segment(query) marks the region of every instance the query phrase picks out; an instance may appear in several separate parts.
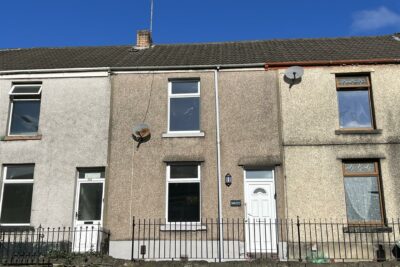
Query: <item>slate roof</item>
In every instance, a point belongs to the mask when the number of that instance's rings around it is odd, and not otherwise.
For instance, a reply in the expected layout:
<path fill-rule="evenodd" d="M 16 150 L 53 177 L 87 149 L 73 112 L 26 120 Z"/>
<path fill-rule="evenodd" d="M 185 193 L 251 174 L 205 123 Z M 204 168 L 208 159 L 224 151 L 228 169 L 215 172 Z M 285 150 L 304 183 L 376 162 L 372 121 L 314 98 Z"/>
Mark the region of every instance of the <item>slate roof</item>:
<path fill-rule="evenodd" d="M 173 66 L 180 67 L 192 65 L 214 65 L 237 64 L 266 63 L 294 61 L 341 60 L 380 59 L 400 59 L 400 37 L 398 33 L 396 38 L 391 35 L 363 37 L 330 38 L 308 39 L 294 39 L 255 41 L 189 44 L 156 44 L 151 49 L 137 50 L 130 46 L 77 47 L 48 48 L 10 49 L 0 49 L 0 71 L 9 70 L 21 70 L 67 68 L 112 67 L 158 67 Z"/>

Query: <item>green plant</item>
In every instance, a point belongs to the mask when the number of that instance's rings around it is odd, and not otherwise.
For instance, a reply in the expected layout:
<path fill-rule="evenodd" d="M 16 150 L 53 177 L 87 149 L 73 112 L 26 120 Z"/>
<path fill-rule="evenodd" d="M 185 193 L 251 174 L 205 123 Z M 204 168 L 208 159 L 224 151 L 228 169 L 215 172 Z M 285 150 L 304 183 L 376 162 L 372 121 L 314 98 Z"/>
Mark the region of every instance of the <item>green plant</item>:
<path fill-rule="evenodd" d="M 327 263 L 329 262 L 329 259 L 326 257 L 325 256 L 323 252 L 317 253 L 319 252 L 313 251 L 312 250 L 311 254 L 306 256 L 306 261 L 309 262 L 318 264 Z"/>

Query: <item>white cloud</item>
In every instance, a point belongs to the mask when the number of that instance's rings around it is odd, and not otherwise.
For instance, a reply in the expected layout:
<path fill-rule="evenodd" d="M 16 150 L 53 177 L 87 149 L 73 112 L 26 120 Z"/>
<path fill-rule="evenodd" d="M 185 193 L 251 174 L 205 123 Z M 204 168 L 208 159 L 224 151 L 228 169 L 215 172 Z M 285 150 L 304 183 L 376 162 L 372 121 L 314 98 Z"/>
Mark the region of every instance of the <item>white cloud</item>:
<path fill-rule="evenodd" d="M 353 19 L 352 28 L 355 31 L 368 31 L 375 30 L 387 27 L 392 26 L 400 28 L 400 15 L 394 12 L 383 6 L 379 7 L 379 8 L 371 10 L 364 10 L 357 12 L 353 15 Z"/>

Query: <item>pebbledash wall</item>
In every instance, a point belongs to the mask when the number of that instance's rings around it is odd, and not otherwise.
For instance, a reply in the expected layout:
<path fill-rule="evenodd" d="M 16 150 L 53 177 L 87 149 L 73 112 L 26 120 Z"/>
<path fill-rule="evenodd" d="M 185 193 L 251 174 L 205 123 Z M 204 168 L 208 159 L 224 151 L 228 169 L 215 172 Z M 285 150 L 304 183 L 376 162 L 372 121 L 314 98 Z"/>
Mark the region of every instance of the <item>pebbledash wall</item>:
<path fill-rule="evenodd" d="M 282 116 L 282 139 L 284 151 L 284 164 L 287 189 L 287 218 L 294 218 L 298 216 L 303 219 L 309 219 L 320 218 L 346 220 L 346 205 L 342 161 L 348 159 L 352 160 L 375 159 L 380 163 L 380 173 L 382 184 L 381 192 L 383 199 L 384 214 L 387 219 L 400 217 L 399 205 L 400 173 L 399 169 L 400 153 L 400 98 L 398 78 L 400 74 L 400 67 L 396 65 L 361 65 L 359 66 L 313 67 L 306 67 L 301 82 L 291 87 L 283 79 L 285 69 L 279 70 L 279 76 Z M 372 90 L 372 95 L 377 131 L 368 133 L 339 134 L 339 115 L 335 76 L 342 74 L 361 75 L 370 75 Z"/>
<path fill-rule="evenodd" d="M 201 218 L 218 218 L 217 179 L 216 116 L 215 101 L 215 74 L 213 70 L 188 70 L 186 71 L 168 71 L 133 73 L 115 73 L 112 77 L 112 98 L 109 170 L 107 184 L 105 224 L 112 232 L 110 247 L 111 255 L 121 258 L 130 258 L 132 216 L 139 218 L 166 219 L 166 170 L 167 162 L 201 162 Z M 262 168 L 274 170 L 277 196 L 277 217 L 284 216 L 284 192 L 281 165 L 281 153 L 278 117 L 278 95 L 276 73 L 268 73 L 262 68 L 257 69 L 219 70 L 218 75 L 221 143 L 222 209 L 224 218 L 244 218 L 244 168 Z M 193 78 L 200 80 L 200 129 L 204 136 L 196 137 L 167 137 L 168 111 L 168 83 L 170 79 L 184 79 Z M 145 121 L 151 128 L 151 140 L 137 148 L 131 135 L 133 126 L 143 121 L 149 103 L 148 113 Z M 230 188 L 224 185 L 224 175 L 229 172 L 234 179 Z M 230 207 L 230 200 L 241 200 L 242 207 Z"/>
<path fill-rule="evenodd" d="M 0 75 L 0 130 L 3 141 L 0 141 L 0 164 L 20 164 L 31 163 L 35 164 L 34 171 L 32 204 L 30 225 L 36 228 L 40 225 L 44 227 L 73 227 L 75 195 L 77 176 L 77 167 L 107 167 L 107 157 L 110 104 L 110 80 L 107 72 L 85 73 L 52 73 L 48 74 Z M 40 140 L 26 140 L 4 141 L 4 135 L 6 135 L 10 100 L 9 93 L 13 83 L 18 82 L 27 82 L 42 82 L 42 87 L 39 126 Z M 1 184 L 4 178 L 2 173 Z"/>

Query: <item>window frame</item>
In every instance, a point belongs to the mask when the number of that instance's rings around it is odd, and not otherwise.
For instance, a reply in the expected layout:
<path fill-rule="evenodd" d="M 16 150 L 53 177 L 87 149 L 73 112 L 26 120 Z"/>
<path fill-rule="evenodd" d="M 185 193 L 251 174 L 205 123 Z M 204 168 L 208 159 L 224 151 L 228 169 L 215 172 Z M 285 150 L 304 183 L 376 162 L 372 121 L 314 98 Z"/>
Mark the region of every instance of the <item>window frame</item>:
<path fill-rule="evenodd" d="M 336 90 L 337 94 L 338 108 L 339 129 L 342 131 L 355 131 L 359 130 L 361 131 L 370 130 L 372 131 L 377 129 L 376 127 L 375 112 L 373 100 L 372 88 L 371 83 L 371 75 L 364 73 L 351 73 L 353 74 L 340 75 L 336 75 L 335 78 Z M 340 127 L 340 105 L 337 93 L 341 91 L 368 91 L 369 110 L 370 114 L 371 122 L 371 127 Z M 353 78 L 359 77 L 363 77 L 367 78 L 367 85 L 339 85 L 339 79 L 342 78 Z"/>
<path fill-rule="evenodd" d="M 201 181 L 201 165 L 202 164 L 198 163 L 186 162 L 188 163 L 171 163 L 167 164 L 166 169 L 166 212 L 165 216 L 166 220 L 166 223 L 171 224 L 178 223 L 183 224 L 181 223 L 192 224 L 200 224 L 202 220 L 201 204 L 202 199 L 201 194 L 202 196 Z M 171 184 L 172 183 L 174 184 L 179 183 L 198 183 L 199 185 L 199 221 L 183 222 L 173 222 L 175 221 L 170 222 L 168 216 L 169 208 L 168 210 L 169 202 L 169 184 Z M 175 179 L 170 177 L 170 167 L 173 166 L 182 166 L 184 165 L 188 165 L 193 166 L 197 165 L 198 177 L 196 178 L 175 178 Z"/>
<path fill-rule="evenodd" d="M 31 201 L 30 222 L 31 220 L 32 213 L 33 195 L 35 172 L 35 164 L 33 163 L 24 163 L 20 164 L 4 164 L 3 167 L 1 182 L 2 183 L 1 187 L 0 206 L 0 219 L 1 219 L 2 212 L 3 208 L 4 186 L 7 184 L 32 184 L 32 197 Z M 10 179 L 6 179 L 7 175 L 7 171 L 9 166 L 21 166 L 24 165 L 33 165 L 34 170 L 33 173 L 33 179 L 18 179 L 14 180 Z M 32 222 L 26 223 L 2 223 L 1 220 L 0 221 L 0 225 L 5 226 L 30 226 Z"/>
<path fill-rule="evenodd" d="M 200 79 L 192 78 L 190 79 L 172 79 L 168 81 L 168 112 L 167 116 L 168 118 L 167 133 L 170 134 L 180 133 L 183 134 L 193 134 L 200 133 L 201 131 L 201 109 L 200 100 L 201 100 L 200 96 L 201 90 Z M 199 98 L 199 129 L 197 130 L 181 131 L 171 131 L 170 128 L 171 124 L 170 121 L 171 103 L 171 99 L 174 98 L 193 98 L 195 97 Z M 197 93 L 189 93 L 173 94 L 172 91 L 172 84 L 175 82 L 197 82 L 197 86 L 198 88 Z"/>
<path fill-rule="evenodd" d="M 12 96 L 24 96 L 37 95 L 37 96 L 41 95 L 42 88 L 42 84 L 34 83 L 30 84 L 30 83 L 28 84 L 13 84 L 9 92 L 9 95 Z M 13 93 L 15 87 L 33 87 L 35 86 L 39 87 L 39 91 L 36 93 Z"/>
<path fill-rule="evenodd" d="M 7 136 L 17 136 L 15 137 L 24 136 L 35 136 L 39 135 L 40 110 L 41 106 L 41 100 L 42 84 L 39 84 L 34 83 L 30 84 L 13 84 L 9 92 L 10 100 L 10 104 L 8 117 L 7 130 Z M 39 113 L 38 124 L 38 131 L 35 133 L 17 134 L 13 134 L 11 133 L 11 129 L 12 119 L 14 111 L 14 102 L 26 102 L 29 101 L 39 101 L 40 103 Z M 36 93 L 13 93 L 15 87 L 30 87 L 32 86 L 36 86 L 40 87 L 38 92 Z"/>
<path fill-rule="evenodd" d="M 345 199 L 346 212 L 347 222 L 349 226 L 360 225 L 381 226 L 385 224 L 385 220 L 384 203 L 381 182 L 380 167 L 379 160 L 371 159 L 353 159 L 349 160 L 342 160 L 342 170 Z M 350 221 L 348 217 L 347 208 L 347 203 L 345 183 L 344 182 L 346 178 L 349 179 L 356 177 L 375 177 L 378 186 L 379 198 L 381 221 Z M 374 172 L 346 172 L 345 164 L 352 164 L 369 163 L 374 163 Z"/>

